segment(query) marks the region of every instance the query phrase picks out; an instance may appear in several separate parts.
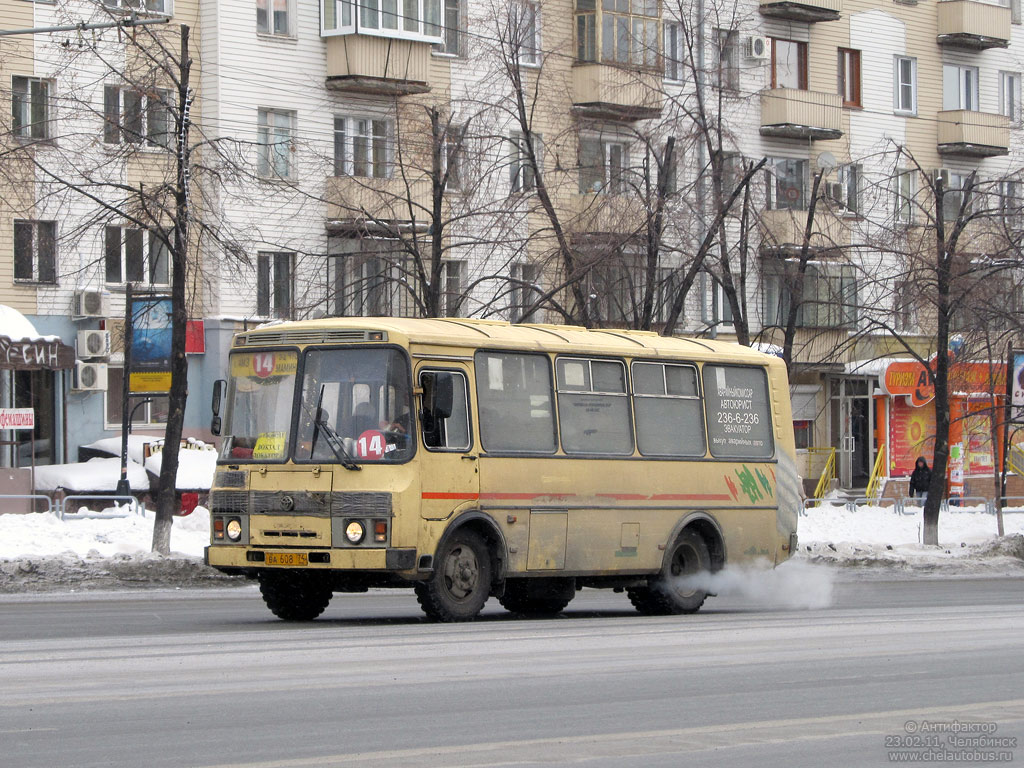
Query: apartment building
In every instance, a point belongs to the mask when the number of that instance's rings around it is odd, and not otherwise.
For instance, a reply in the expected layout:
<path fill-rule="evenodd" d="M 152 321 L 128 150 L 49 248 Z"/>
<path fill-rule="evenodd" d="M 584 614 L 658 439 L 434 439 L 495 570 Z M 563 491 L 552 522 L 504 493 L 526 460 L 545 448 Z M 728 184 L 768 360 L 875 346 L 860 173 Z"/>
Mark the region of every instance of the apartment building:
<path fill-rule="evenodd" d="M 793 272 L 803 260 L 803 300 L 796 313 L 793 379 L 800 444 L 839 447 L 842 484 L 862 484 L 889 437 L 893 396 L 876 397 L 885 369 L 861 364 L 898 351 L 887 326 L 927 357 L 931 334 L 904 258 L 935 227 L 928 200 L 936 177 L 957 190 L 976 172 L 1016 216 L 1021 55 L 1018 9 L 969 0 L 830 0 L 714 2 L 619 0 L 487 3 L 476 0 L 220 0 L 67 0 L 50 3 L 1 0 L 4 29 L 51 25 L 117 10 L 188 24 L 192 28 L 196 210 L 195 320 L 204 320 L 205 353 L 194 355 L 188 429 L 202 431 L 210 385 L 224 361 L 229 333 L 249 323 L 327 315 L 432 314 L 673 329 L 779 345 L 793 299 Z M 156 286 L 166 278 L 160 255 L 140 228 L 96 221 L 93 206 L 52 191 L 32 169 L 33 213 L 4 212 L 0 234 L 0 294 L 46 332 L 76 343 L 79 331 L 117 326 L 125 281 Z M 108 57 L 70 73 L 57 67 L 73 38 L 39 36 L 0 47 L 0 73 L 11 93 L 15 141 L 37 129 L 33 108 L 46 101 L 59 115 L 67 81 L 94 83 L 90 110 L 59 116 L 83 127 L 61 132 L 57 145 L 76 146 L 70 136 L 92 136 L 80 156 L 102 153 L 107 111 L 144 132 L 160 122 L 157 94 L 114 95 Z M 78 433 L 99 436 L 116 425 L 117 350 L 85 361 L 107 366 L 107 392 L 75 390 L 69 374 L 54 387 Z M 33 228 L 31 280 L 14 229 Z M 998 251 L 1009 229 L 971 234 Z M 159 400 L 142 408 L 145 424 L 160 424 Z M 738 179 L 763 162 L 720 217 Z M 87 320 L 74 311 L 88 295 L 97 303 Z M 804 237 L 811 202 L 816 208 L 809 239 Z"/>

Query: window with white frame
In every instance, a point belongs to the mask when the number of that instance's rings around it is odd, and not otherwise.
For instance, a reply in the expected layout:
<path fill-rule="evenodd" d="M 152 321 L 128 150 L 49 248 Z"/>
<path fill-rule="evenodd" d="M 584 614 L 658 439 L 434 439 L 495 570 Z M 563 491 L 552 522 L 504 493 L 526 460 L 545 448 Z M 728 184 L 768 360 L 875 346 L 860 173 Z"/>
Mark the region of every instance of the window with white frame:
<path fill-rule="evenodd" d="M 522 0 L 517 0 L 509 5 L 509 20 L 511 41 L 518 55 L 518 63 L 529 66 L 537 66 L 541 64 L 541 52 L 540 29 L 541 14 L 539 3 Z"/>
<path fill-rule="evenodd" d="M 261 34 L 284 36 L 292 35 L 293 0 L 256 0 L 257 32 Z"/>
<path fill-rule="evenodd" d="M 448 9 L 444 6 L 444 0 L 321 0 L 321 34 L 327 36 L 355 34 L 419 40 L 439 45 L 446 45 L 445 24 Z"/>
<path fill-rule="evenodd" d="M 334 121 L 334 161 L 335 175 L 341 175 L 376 178 L 388 178 L 391 174 L 390 152 L 391 120 L 380 118 L 335 116 Z"/>
<path fill-rule="evenodd" d="M 711 311 L 710 324 L 732 326 L 734 317 L 731 304 L 728 298 L 723 282 L 713 274 L 708 273 L 707 278 L 710 285 L 711 301 Z"/>
<path fill-rule="evenodd" d="M 257 139 L 257 173 L 264 178 L 276 178 L 287 179 L 293 177 L 294 133 L 295 112 L 260 108 L 258 112 Z"/>
<path fill-rule="evenodd" d="M 732 91 L 738 89 L 740 68 L 739 63 L 740 42 L 738 30 L 733 29 L 715 29 L 711 47 L 712 63 L 712 81 L 719 89 Z"/>
<path fill-rule="evenodd" d="M 670 81 L 679 82 L 684 79 L 684 71 L 683 67 L 684 57 L 684 50 L 682 26 L 679 22 L 664 22 L 664 62 L 665 66 L 664 75 L 665 79 Z"/>
<path fill-rule="evenodd" d="M 443 42 L 434 44 L 434 52 L 458 56 L 465 55 L 465 0 L 444 0 L 443 11 Z"/>
<path fill-rule="evenodd" d="M 969 196 L 965 201 L 966 187 L 971 175 L 944 169 L 936 171 L 936 183 L 940 181 L 943 188 L 942 202 L 941 207 L 943 221 L 953 221 L 958 218 L 962 209 L 965 215 L 971 212 L 972 201 Z"/>
<path fill-rule="evenodd" d="M 463 188 L 465 168 L 465 155 L 466 125 L 450 123 L 445 130 L 443 151 L 442 155 L 443 163 L 443 172 L 447 173 L 446 191 L 461 191 Z"/>
<path fill-rule="evenodd" d="M 652 319 L 654 323 L 663 323 L 667 321 L 673 304 L 678 293 L 681 280 L 680 269 L 672 267 L 658 266 L 655 275 L 656 284 L 654 295 L 654 305 Z"/>
<path fill-rule="evenodd" d="M 913 332 L 917 330 L 915 305 L 916 299 L 920 292 L 920 287 L 912 280 L 901 280 L 894 283 L 894 322 L 895 330 L 899 332 Z"/>
<path fill-rule="evenodd" d="M 513 193 L 529 192 L 536 188 L 536 173 L 529 157 L 530 145 L 526 136 L 520 132 L 512 132 L 509 139 L 510 147 L 510 188 Z M 540 134 L 534 133 L 532 137 L 532 148 L 539 169 L 542 165 L 542 138 Z"/>
<path fill-rule="evenodd" d="M 442 262 L 443 300 L 443 312 L 445 317 L 458 317 L 465 299 L 467 268 L 467 262 L 460 260 L 446 260 Z"/>
<path fill-rule="evenodd" d="M 537 310 L 531 310 L 542 294 L 540 288 L 541 269 L 539 265 L 526 262 L 517 262 L 512 265 L 510 273 L 512 282 L 510 320 L 514 322 L 522 322 L 527 323 L 537 321 Z"/>
<path fill-rule="evenodd" d="M 857 284 L 856 273 L 852 265 L 830 262 L 813 262 L 806 265 L 802 280 L 802 301 L 797 310 L 796 323 L 797 327 L 836 328 L 854 326 L 857 319 Z M 762 282 L 763 318 L 765 326 L 780 326 L 786 324 L 795 288 L 801 279 L 796 260 L 765 259 L 762 263 Z"/>
<path fill-rule="evenodd" d="M 415 317 L 420 314 L 415 293 L 416 280 L 413 261 L 397 240 L 369 238 L 348 238 L 339 240 L 332 245 L 333 252 L 328 259 L 328 309 L 332 316 L 388 316 Z"/>
<path fill-rule="evenodd" d="M 143 91 L 108 84 L 104 89 L 104 142 L 108 144 L 134 144 L 155 147 L 170 148 L 173 144 L 173 127 L 169 107 L 170 91 L 166 89 L 155 89 Z"/>
<path fill-rule="evenodd" d="M 948 64 L 943 64 L 943 110 L 960 110 L 977 111 L 979 107 L 979 71 L 977 67 Z"/>
<path fill-rule="evenodd" d="M 259 252 L 257 256 L 257 314 L 262 317 L 290 318 L 293 313 L 294 281 L 294 262 L 295 254 L 291 252 Z"/>
<path fill-rule="evenodd" d="M 173 11 L 173 0 L 103 0 L 105 6 L 109 8 L 118 8 L 130 11 L 135 11 L 152 13 L 166 15 L 170 15 Z"/>
<path fill-rule="evenodd" d="M 104 255 L 105 281 L 109 284 L 121 284 L 129 282 L 134 284 L 163 286 L 170 284 L 170 253 L 165 240 L 165 235 L 136 228 L 125 228 L 114 226 L 107 226 L 104 230 Z"/>
<path fill-rule="evenodd" d="M 808 161 L 801 159 L 769 159 L 766 165 L 767 193 L 767 205 L 770 210 L 806 210 L 806 192 Z"/>
<path fill-rule="evenodd" d="M 908 225 L 913 224 L 915 217 L 916 179 L 916 172 L 908 169 L 898 169 L 895 175 L 894 192 L 894 204 L 895 220 L 897 224 Z"/>
<path fill-rule="evenodd" d="M 1021 229 L 1024 224 L 1024 184 L 1016 178 L 1000 181 L 999 188 L 999 208 L 1002 219 L 1005 226 L 1013 230 Z"/>
<path fill-rule="evenodd" d="M 50 96 L 51 86 L 50 81 L 34 77 L 12 76 L 12 134 L 20 139 L 46 139 L 51 137 L 51 113 Z"/>
<path fill-rule="evenodd" d="M 1016 72 L 1000 71 L 999 76 L 1000 85 L 999 90 L 1000 114 L 1007 116 L 1012 124 L 1019 124 L 1021 119 L 1020 101 L 1021 97 L 1021 73 Z"/>
<path fill-rule="evenodd" d="M 862 169 L 859 164 L 849 164 L 838 167 L 837 181 L 828 183 L 827 188 L 828 197 L 841 209 L 844 214 L 856 215 L 861 212 L 860 202 Z"/>
<path fill-rule="evenodd" d="M 132 396 L 129 400 L 128 406 L 132 427 L 143 428 L 152 425 L 161 425 L 166 424 L 169 411 L 169 399 L 167 395 L 149 395 L 145 397 Z M 121 429 L 123 414 L 123 365 L 107 365 L 107 390 L 105 394 L 105 422 L 108 429 Z"/>
<path fill-rule="evenodd" d="M 624 140 L 616 138 L 580 138 L 579 189 L 581 193 L 614 194 L 623 194 L 628 187 L 629 157 L 629 146 Z"/>
<path fill-rule="evenodd" d="M 916 114 L 917 108 L 917 63 L 916 58 L 903 56 L 894 56 L 894 111 L 903 114 Z"/>
<path fill-rule="evenodd" d="M 19 281 L 56 284 L 56 239 L 57 225 L 55 221 L 32 221 L 14 219 L 14 280 Z"/>

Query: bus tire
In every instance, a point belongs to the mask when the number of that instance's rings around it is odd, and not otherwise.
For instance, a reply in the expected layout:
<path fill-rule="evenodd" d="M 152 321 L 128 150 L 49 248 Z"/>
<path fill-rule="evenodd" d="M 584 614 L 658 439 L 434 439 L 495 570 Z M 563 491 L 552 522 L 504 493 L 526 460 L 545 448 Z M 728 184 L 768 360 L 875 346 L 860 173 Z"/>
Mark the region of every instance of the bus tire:
<path fill-rule="evenodd" d="M 469 621 L 477 616 L 489 597 L 491 588 L 491 558 L 485 542 L 478 534 L 463 527 L 444 540 L 435 559 L 434 571 L 430 578 L 415 585 L 415 592 L 420 606 L 430 619 L 445 622 Z"/>
<path fill-rule="evenodd" d="M 263 571 L 258 574 L 261 595 L 271 612 L 280 619 L 288 621 L 310 621 L 319 616 L 327 607 L 333 592 L 319 574 L 302 571 Z"/>
<path fill-rule="evenodd" d="M 508 611 L 531 616 L 553 616 L 561 612 L 575 596 L 575 580 L 571 578 L 532 578 L 528 579 L 506 579 L 504 593 L 499 599 L 500 604 Z"/>
<path fill-rule="evenodd" d="M 700 609 L 708 594 L 706 590 L 681 587 L 678 582 L 682 578 L 710 571 L 711 562 L 709 550 L 705 541 L 699 534 L 691 530 L 684 530 L 673 544 L 661 573 L 649 579 L 647 587 L 628 588 L 627 593 L 632 604 L 643 615 L 675 615 L 693 613 Z"/>

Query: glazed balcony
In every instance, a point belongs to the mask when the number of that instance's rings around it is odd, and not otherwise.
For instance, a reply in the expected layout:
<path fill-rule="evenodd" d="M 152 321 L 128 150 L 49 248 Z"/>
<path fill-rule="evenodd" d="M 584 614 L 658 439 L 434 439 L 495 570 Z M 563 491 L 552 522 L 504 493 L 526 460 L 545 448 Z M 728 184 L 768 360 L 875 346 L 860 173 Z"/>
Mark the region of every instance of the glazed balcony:
<path fill-rule="evenodd" d="M 761 121 L 760 134 L 767 137 L 819 140 L 839 139 L 842 135 L 841 118 L 842 113 L 841 98 L 838 93 L 832 93 L 783 88 L 765 90 L 761 92 Z"/>
<path fill-rule="evenodd" d="M 1005 7 L 975 0 L 944 0 L 938 3 L 938 44 L 951 47 L 978 50 L 1000 47 L 1007 48 L 1011 34 L 1011 10 L 1009 6 Z"/>
<path fill-rule="evenodd" d="M 431 45 L 427 42 L 357 34 L 326 37 L 327 69 L 326 85 L 328 89 L 346 92 L 396 96 L 423 93 L 430 91 L 429 77 Z"/>
<path fill-rule="evenodd" d="M 657 73 L 627 69 L 598 63 L 576 64 L 573 68 L 573 108 L 581 116 L 594 119 L 632 121 L 656 117 L 661 114 L 662 102 L 659 90 L 660 78 Z"/>
<path fill-rule="evenodd" d="M 841 15 L 842 0 L 760 0 L 760 14 L 766 17 L 809 23 L 838 20 Z"/>
<path fill-rule="evenodd" d="M 937 148 L 938 152 L 945 155 L 956 155 L 970 157 L 994 157 L 1008 154 L 1010 135 L 1010 122 L 1007 116 L 996 114 L 964 110 L 939 111 L 937 130 L 938 135 Z"/>
<path fill-rule="evenodd" d="M 427 220 L 430 207 L 431 185 L 427 178 L 408 182 L 400 178 L 381 179 L 345 176 L 335 176 L 327 179 L 328 220 L 331 227 L 343 229 L 349 226 L 371 226 L 374 221 L 390 222 L 410 220 L 410 204 L 416 213 L 417 219 Z"/>

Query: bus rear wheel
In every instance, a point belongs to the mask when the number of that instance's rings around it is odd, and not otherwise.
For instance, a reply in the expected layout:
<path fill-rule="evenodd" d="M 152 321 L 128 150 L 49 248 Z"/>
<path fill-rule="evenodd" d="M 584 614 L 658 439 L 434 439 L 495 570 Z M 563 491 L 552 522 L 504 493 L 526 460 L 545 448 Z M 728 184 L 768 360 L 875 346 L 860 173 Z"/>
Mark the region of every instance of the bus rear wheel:
<path fill-rule="evenodd" d="M 330 587 L 319 574 L 302 571 L 264 571 L 259 574 L 259 583 L 261 595 L 271 612 L 280 619 L 288 621 L 310 621 L 319 616 L 329 604 L 332 594 Z"/>
<path fill-rule="evenodd" d="M 513 613 L 535 616 L 551 616 L 560 613 L 576 595 L 575 580 L 571 578 L 531 578 L 529 579 L 510 579 L 506 581 L 504 593 L 499 601 L 504 608 Z"/>
<path fill-rule="evenodd" d="M 688 582 L 690 578 L 710 571 L 710 554 L 706 543 L 700 535 L 693 531 L 684 531 L 675 541 L 661 573 L 649 580 L 647 586 L 628 589 L 627 593 L 633 606 L 643 615 L 676 615 L 696 612 L 703 605 L 708 593 Z"/>
<path fill-rule="evenodd" d="M 468 621 L 476 617 L 488 599 L 491 587 L 491 562 L 487 546 L 481 537 L 471 530 L 458 530 L 444 542 L 435 560 L 434 572 L 428 580 L 415 584 L 415 590 L 419 604 L 429 618 L 444 622 Z"/>

